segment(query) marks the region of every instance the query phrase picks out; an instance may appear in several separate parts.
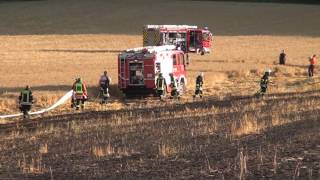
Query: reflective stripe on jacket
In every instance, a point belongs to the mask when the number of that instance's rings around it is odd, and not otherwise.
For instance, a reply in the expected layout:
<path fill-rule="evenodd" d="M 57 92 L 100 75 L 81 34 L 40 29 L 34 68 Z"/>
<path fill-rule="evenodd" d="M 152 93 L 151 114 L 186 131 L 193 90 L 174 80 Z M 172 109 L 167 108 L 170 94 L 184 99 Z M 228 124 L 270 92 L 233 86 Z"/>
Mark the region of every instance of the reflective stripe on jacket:
<path fill-rule="evenodd" d="M 196 84 L 196 89 L 198 90 L 202 90 L 202 84 Z"/>
<path fill-rule="evenodd" d="M 21 93 L 21 102 L 20 100 L 21 105 L 31 105 L 32 103 L 31 91 L 29 90 L 23 90 Z"/>
<path fill-rule="evenodd" d="M 157 88 L 157 90 L 164 90 L 165 82 L 164 78 L 163 77 L 159 77 L 157 80 L 156 84 Z"/>
<path fill-rule="evenodd" d="M 269 80 L 267 79 L 261 79 L 260 86 L 263 87 L 267 87 L 267 86 L 269 82 Z"/>
<path fill-rule="evenodd" d="M 196 89 L 201 90 L 202 88 L 203 83 L 203 79 L 202 76 L 198 75 L 200 76 L 197 76 L 196 81 Z"/>
<path fill-rule="evenodd" d="M 173 77 L 169 77 L 171 78 L 171 86 L 173 90 L 177 90 L 177 84 L 174 78 Z"/>

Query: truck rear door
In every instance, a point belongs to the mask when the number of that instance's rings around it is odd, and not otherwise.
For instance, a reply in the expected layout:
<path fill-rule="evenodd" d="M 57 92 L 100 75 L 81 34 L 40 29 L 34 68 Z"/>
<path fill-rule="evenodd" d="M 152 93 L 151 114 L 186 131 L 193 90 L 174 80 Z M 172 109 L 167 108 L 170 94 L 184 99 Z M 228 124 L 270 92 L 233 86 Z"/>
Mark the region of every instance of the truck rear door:
<path fill-rule="evenodd" d="M 144 68 L 143 62 L 139 61 L 134 61 L 129 63 L 129 85 L 134 86 L 143 86 L 144 84 Z"/>

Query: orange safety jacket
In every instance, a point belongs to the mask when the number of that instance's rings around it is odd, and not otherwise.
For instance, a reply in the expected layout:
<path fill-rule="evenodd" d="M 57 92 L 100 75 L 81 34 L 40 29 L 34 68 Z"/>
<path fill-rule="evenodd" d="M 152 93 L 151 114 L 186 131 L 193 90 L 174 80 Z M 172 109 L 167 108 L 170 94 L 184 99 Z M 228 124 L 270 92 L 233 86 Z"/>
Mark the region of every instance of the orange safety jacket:
<path fill-rule="evenodd" d="M 310 61 L 310 65 L 315 65 L 317 61 L 316 58 L 317 57 L 311 57 L 309 61 Z"/>

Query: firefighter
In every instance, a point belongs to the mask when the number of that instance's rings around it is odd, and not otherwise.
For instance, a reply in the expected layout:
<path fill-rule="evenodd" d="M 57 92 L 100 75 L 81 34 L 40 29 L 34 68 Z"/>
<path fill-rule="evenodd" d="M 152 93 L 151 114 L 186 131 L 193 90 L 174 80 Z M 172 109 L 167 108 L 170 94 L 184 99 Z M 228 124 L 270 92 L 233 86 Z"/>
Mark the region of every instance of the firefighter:
<path fill-rule="evenodd" d="M 266 92 L 268 87 L 269 81 L 270 83 L 269 77 L 271 73 L 271 70 L 269 69 L 267 69 L 262 77 L 260 81 L 260 89 L 257 94 L 263 96 Z"/>
<path fill-rule="evenodd" d="M 186 52 L 187 51 L 186 47 L 185 43 L 186 44 L 184 40 L 183 43 L 182 41 L 180 46 L 182 51 Z"/>
<path fill-rule="evenodd" d="M 281 65 L 285 65 L 286 61 L 286 57 L 285 50 L 282 50 L 282 51 L 279 56 L 279 64 Z"/>
<path fill-rule="evenodd" d="M 170 79 L 171 93 L 171 97 L 175 98 L 179 97 L 178 86 L 177 88 L 177 83 L 173 75 L 173 73 L 168 74 L 170 75 Z"/>
<path fill-rule="evenodd" d="M 78 109 L 79 111 L 80 105 L 82 110 L 84 109 L 85 102 L 87 99 L 87 89 L 85 84 L 82 80 L 81 78 L 76 78 L 76 80 L 73 85 L 72 87 L 73 93 L 72 103 L 71 106 L 72 108 L 75 107 L 77 111 Z"/>
<path fill-rule="evenodd" d="M 29 86 L 27 85 L 21 92 L 19 98 L 19 108 L 23 114 L 24 119 L 25 118 L 29 117 L 29 114 L 28 114 L 31 109 L 33 102 L 33 97 L 32 92 Z"/>
<path fill-rule="evenodd" d="M 199 96 L 201 99 L 203 94 L 202 88 L 203 84 L 203 77 L 204 73 L 202 71 L 196 78 L 196 86 L 194 98 L 195 97 Z"/>
<path fill-rule="evenodd" d="M 165 78 L 164 78 L 162 73 L 159 73 L 159 75 L 156 81 L 157 94 L 160 98 L 161 100 L 165 95 L 165 91 L 166 83 Z"/>
<path fill-rule="evenodd" d="M 179 43 L 178 41 L 176 44 L 176 50 L 182 50 L 181 45 L 180 41 Z"/>
<path fill-rule="evenodd" d="M 310 65 L 309 65 L 308 69 L 308 73 L 309 77 L 313 77 L 314 73 L 314 70 L 316 62 L 317 62 L 316 55 L 314 54 L 313 56 L 309 58 Z"/>
<path fill-rule="evenodd" d="M 100 88 L 100 92 L 102 96 L 101 103 L 101 104 L 105 104 L 107 103 L 107 99 L 110 97 L 109 92 L 109 87 L 111 82 L 111 78 L 108 75 L 107 71 L 104 71 L 103 75 L 101 75 L 99 82 Z"/>

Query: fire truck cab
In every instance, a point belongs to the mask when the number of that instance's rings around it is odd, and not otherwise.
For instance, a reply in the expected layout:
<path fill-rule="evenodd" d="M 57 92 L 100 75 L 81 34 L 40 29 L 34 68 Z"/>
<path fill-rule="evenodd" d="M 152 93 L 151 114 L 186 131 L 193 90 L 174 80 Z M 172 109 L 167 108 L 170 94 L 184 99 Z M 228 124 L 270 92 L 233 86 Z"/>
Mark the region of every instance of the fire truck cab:
<path fill-rule="evenodd" d="M 170 45 L 174 45 L 182 50 L 187 53 L 188 52 L 199 53 L 202 55 L 205 53 L 210 53 L 212 37 L 212 33 L 208 29 L 207 27 L 203 28 L 198 28 L 197 26 L 183 25 L 145 25 L 143 29 L 143 46 L 149 46 Z"/>
<path fill-rule="evenodd" d="M 141 95 L 150 94 L 156 94 L 156 81 L 159 74 L 161 71 L 166 82 L 166 92 L 169 93 L 171 92 L 170 82 L 170 78 L 169 74 L 172 73 L 178 85 L 178 91 L 182 92 L 185 88 L 187 81 L 186 76 L 186 72 L 187 56 L 185 56 L 184 52 L 180 50 L 176 50 L 176 47 L 173 45 L 168 45 L 164 46 L 152 46 L 130 49 L 127 50 L 119 54 L 118 59 L 118 85 L 121 91 L 127 96 Z"/>

